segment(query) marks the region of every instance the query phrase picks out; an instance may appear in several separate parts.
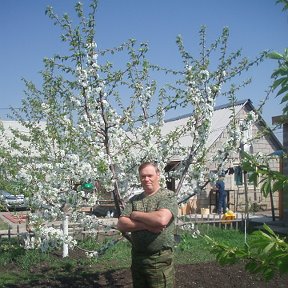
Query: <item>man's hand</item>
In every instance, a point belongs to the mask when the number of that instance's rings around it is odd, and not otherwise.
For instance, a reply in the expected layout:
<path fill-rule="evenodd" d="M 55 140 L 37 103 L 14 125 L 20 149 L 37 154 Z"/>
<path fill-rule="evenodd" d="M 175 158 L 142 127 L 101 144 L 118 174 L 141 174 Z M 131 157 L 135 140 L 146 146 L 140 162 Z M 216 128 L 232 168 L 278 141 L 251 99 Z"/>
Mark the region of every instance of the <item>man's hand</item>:
<path fill-rule="evenodd" d="M 153 233 L 160 233 L 164 231 L 166 227 L 167 226 L 156 227 L 148 226 L 147 224 L 147 229 L 145 229 Z"/>

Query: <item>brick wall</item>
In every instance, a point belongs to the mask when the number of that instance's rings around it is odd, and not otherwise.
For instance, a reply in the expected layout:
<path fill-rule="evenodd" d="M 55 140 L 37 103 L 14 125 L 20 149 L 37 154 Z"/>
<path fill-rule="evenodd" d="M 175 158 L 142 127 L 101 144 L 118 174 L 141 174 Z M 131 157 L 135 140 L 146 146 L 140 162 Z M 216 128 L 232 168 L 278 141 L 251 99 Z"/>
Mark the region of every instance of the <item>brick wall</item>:
<path fill-rule="evenodd" d="M 245 205 L 244 183 L 238 186 L 235 184 L 234 175 L 226 175 L 225 180 L 225 188 L 231 190 L 230 195 L 230 209 L 237 211 L 244 211 Z M 248 197 L 249 207 L 253 210 L 263 209 L 264 210 L 271 210 L 271 204 L 270 197 L 265 198 L 260 191 L 260 186 L 256 187 L 252 184 L 248 184 Z M 251 147 L 247 150 L 254 154 L 258 152 L 261 152 L 266 155 L 271 153 L 278 149 L 275 145 L 270 136 L 266 135 L 254 140 Z M 210 208 L 211 203 L 215 202 L 212 197 L 209 196 L 212 188 L 209 184 L 203 192 L 197 197 L 197 211 L 199 212 L 201 208 Z M 214 144 L 210 148 L 206 159 L 211 159 L 210 155 L 214 154 L 217 150 L 223 146 L 223 144 L 227 138 L 227 131 L 226 128 Z M 227 166 L 234 167 L 240 164 L 239 153 L 240 152 L 236 151 L 231 154 Z M 269 163 L 270 168 L 279 172 L 280 166 L 279 159 L 275 159 Z M 253 136 L 262 131 L 264 128 L 263 124 L 255 124 L 252 130 Z M 275 192 L 273 195 L 274 208 L 279 209 L 279 193 Z M 243 119 L 248 111 L 244 109 L 238 114 L 238 119 Z M 218 164 L 214 163 L 209 163 L 209 170 L 216 170 Z M 215 207 L 215 205 L 211 205 L 212 211 Z"/>

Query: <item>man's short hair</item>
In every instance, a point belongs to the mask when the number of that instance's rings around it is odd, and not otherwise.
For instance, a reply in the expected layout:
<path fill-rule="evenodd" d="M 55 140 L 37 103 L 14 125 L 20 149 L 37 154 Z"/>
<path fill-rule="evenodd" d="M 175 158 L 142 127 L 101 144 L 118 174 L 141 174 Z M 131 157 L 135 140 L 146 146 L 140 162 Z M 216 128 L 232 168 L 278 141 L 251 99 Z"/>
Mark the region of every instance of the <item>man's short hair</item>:
<path fill-rule="evenodd" d="M 144 162 L 138 167 L 138 171 L 139 173 L 145 168 L 148 166 L 153 166 L 155 169 L 156 173 L 160 173 L 160 170 L 158 166 L 157 162 L 154 162 L 150 161 L 148 162 Z"/>

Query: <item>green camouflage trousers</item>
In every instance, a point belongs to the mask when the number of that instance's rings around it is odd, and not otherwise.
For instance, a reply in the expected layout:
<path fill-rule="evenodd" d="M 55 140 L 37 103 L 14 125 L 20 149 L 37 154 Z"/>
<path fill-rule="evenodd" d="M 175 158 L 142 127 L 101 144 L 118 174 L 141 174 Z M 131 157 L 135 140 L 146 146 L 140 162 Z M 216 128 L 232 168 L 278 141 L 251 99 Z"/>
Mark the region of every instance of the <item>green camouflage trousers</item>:
<path fill-rule="evenodd" d="M 132 263 L 131 268 L 133 283 L 133 288 L 173 288 L 175 279 L 174 256 L 172 249 L 166 249 L 149 256 L 143 255 L 132 255 Z"/>

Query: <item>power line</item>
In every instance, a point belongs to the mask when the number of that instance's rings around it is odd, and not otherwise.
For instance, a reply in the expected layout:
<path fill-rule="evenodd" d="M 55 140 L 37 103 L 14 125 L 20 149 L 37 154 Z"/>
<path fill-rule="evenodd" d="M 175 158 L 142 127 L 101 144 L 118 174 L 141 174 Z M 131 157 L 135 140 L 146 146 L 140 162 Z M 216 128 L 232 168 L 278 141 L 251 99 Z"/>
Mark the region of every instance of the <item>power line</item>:
<path fill-rule="evenodd" d="M 12 107 L 6 108 L 4 107 L 0 107 L 0 110 L 5 110 L 16 109 L 20 109 L 22 108 Z"/>

